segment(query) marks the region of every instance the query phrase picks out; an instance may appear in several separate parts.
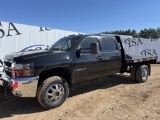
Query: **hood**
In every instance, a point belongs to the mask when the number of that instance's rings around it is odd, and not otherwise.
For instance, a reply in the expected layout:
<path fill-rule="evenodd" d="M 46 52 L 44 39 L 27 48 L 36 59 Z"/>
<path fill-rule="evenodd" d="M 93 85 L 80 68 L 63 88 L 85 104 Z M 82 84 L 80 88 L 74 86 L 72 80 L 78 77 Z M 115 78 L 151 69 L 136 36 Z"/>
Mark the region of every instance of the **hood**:
<path fill-rule="evenodd" d="M 35 74 L 39 75 L 41 72 L 47 69 L 63 67 L 69 67 L 71 65 L 72 61 L 72 52 L 57 51 L 47 50 L 35 50 L 37 51 L 33 51 L 19 52 L 13 53 L 6 55 L 4 59 L 8 65 L 8 66 L 12 65 L 10 63 L 15 62 L 18 64 L 33 63 L 34 65 L 35 70 Z M 8 63 L 9 62 L 9 65 Z"/>
<path fill-rule="evenodd" d="M 30 51 L 20 52 L 16 52 L 5 55 L 4 60 L 5 61 L 6 60 L 11 62 L 17 60 L 15 61 L 19 60 L 23 60 L 34 59 L 34 58 L 48 56 L 52 54 L 65 53 L 62 51 L 58 51 L 44 50 L 37 50 L 35 51 Z"/>

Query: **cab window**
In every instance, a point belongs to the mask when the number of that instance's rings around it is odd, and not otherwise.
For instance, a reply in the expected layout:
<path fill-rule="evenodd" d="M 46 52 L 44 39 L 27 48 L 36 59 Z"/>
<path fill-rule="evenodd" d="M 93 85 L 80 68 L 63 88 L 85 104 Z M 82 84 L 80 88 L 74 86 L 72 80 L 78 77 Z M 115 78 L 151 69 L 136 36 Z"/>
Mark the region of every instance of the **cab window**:
<path fill-rule="evenodd" d="M 95 37 L 88 37 L 84 39 L 81 45 L 82 49 L 83 47 L 83 52 L 85 53 L 89 53 L 90 45 L 92 43 L 99 43 L 97 38 Z"/>
<path fill-rule="evenodd" d="M 118 47 L 117 49 L 117 45 L 116 42 L 114 38 L 110 38 L 105 37 L 101 38 L 102 44 L 102 49 L 103 47 L 102 52 L 108 52 L 117 51 Z"/>

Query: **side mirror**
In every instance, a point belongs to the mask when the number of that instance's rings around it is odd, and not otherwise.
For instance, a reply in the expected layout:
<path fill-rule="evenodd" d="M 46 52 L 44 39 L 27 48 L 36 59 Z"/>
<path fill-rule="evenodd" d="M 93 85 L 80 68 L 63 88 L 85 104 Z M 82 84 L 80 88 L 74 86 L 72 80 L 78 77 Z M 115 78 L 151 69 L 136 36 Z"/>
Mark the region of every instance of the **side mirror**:
<path fill-rule="evenodd" d="M 91 43 L 90 46 L 90 54 L 98 54 L 99 52 L 99 44 L 97 43 Z"/>

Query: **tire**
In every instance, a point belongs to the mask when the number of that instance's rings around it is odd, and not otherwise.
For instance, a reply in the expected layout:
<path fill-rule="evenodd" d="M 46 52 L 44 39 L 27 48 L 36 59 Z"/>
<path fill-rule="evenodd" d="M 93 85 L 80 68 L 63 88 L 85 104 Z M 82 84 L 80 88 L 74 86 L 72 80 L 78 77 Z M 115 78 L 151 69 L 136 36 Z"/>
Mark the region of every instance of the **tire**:
<path fill-rule="evenodd" d="M 130 74 L 131 79 L 135 81 L 136 79 L 136 75 L 137 65 L 133 65 L 131 69 Z"/>
<path fill-rule="evenodd" d="M 44 108 L 49 109 L 55 108 L 59 106 L 64 103 L 64 102 L 68 96 L 69 94 L 69 88 L 67 83 L 65 79 L 61 77 L 55 76 L 48 78 L 44 81 L 41 84 L 38 88 L 37 93 L 37 98 L 39 102 Z"/>
<path fill-rule="evenodd" d="M 136 80 L 141 83 L 146 82 L 148 78 L 149 74 L 149 69 L 147 65 L 142 65 L 138 67 L 136 71 Z"/>

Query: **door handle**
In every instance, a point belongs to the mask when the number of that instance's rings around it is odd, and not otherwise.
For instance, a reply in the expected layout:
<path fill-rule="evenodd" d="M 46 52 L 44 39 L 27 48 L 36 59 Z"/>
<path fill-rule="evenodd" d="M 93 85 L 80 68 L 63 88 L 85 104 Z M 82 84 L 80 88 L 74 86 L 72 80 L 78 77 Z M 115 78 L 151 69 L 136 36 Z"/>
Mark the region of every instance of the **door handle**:
<path fill-rule="evenodd" d="M 115 57 L 117 57 L 115 58 L 120 57 L 117 53 Z"/>
<path fill-rule="evenodd" d="M 103 58 L 101 56 L 97 56 L 96 59 L 101 60 Z"/>

